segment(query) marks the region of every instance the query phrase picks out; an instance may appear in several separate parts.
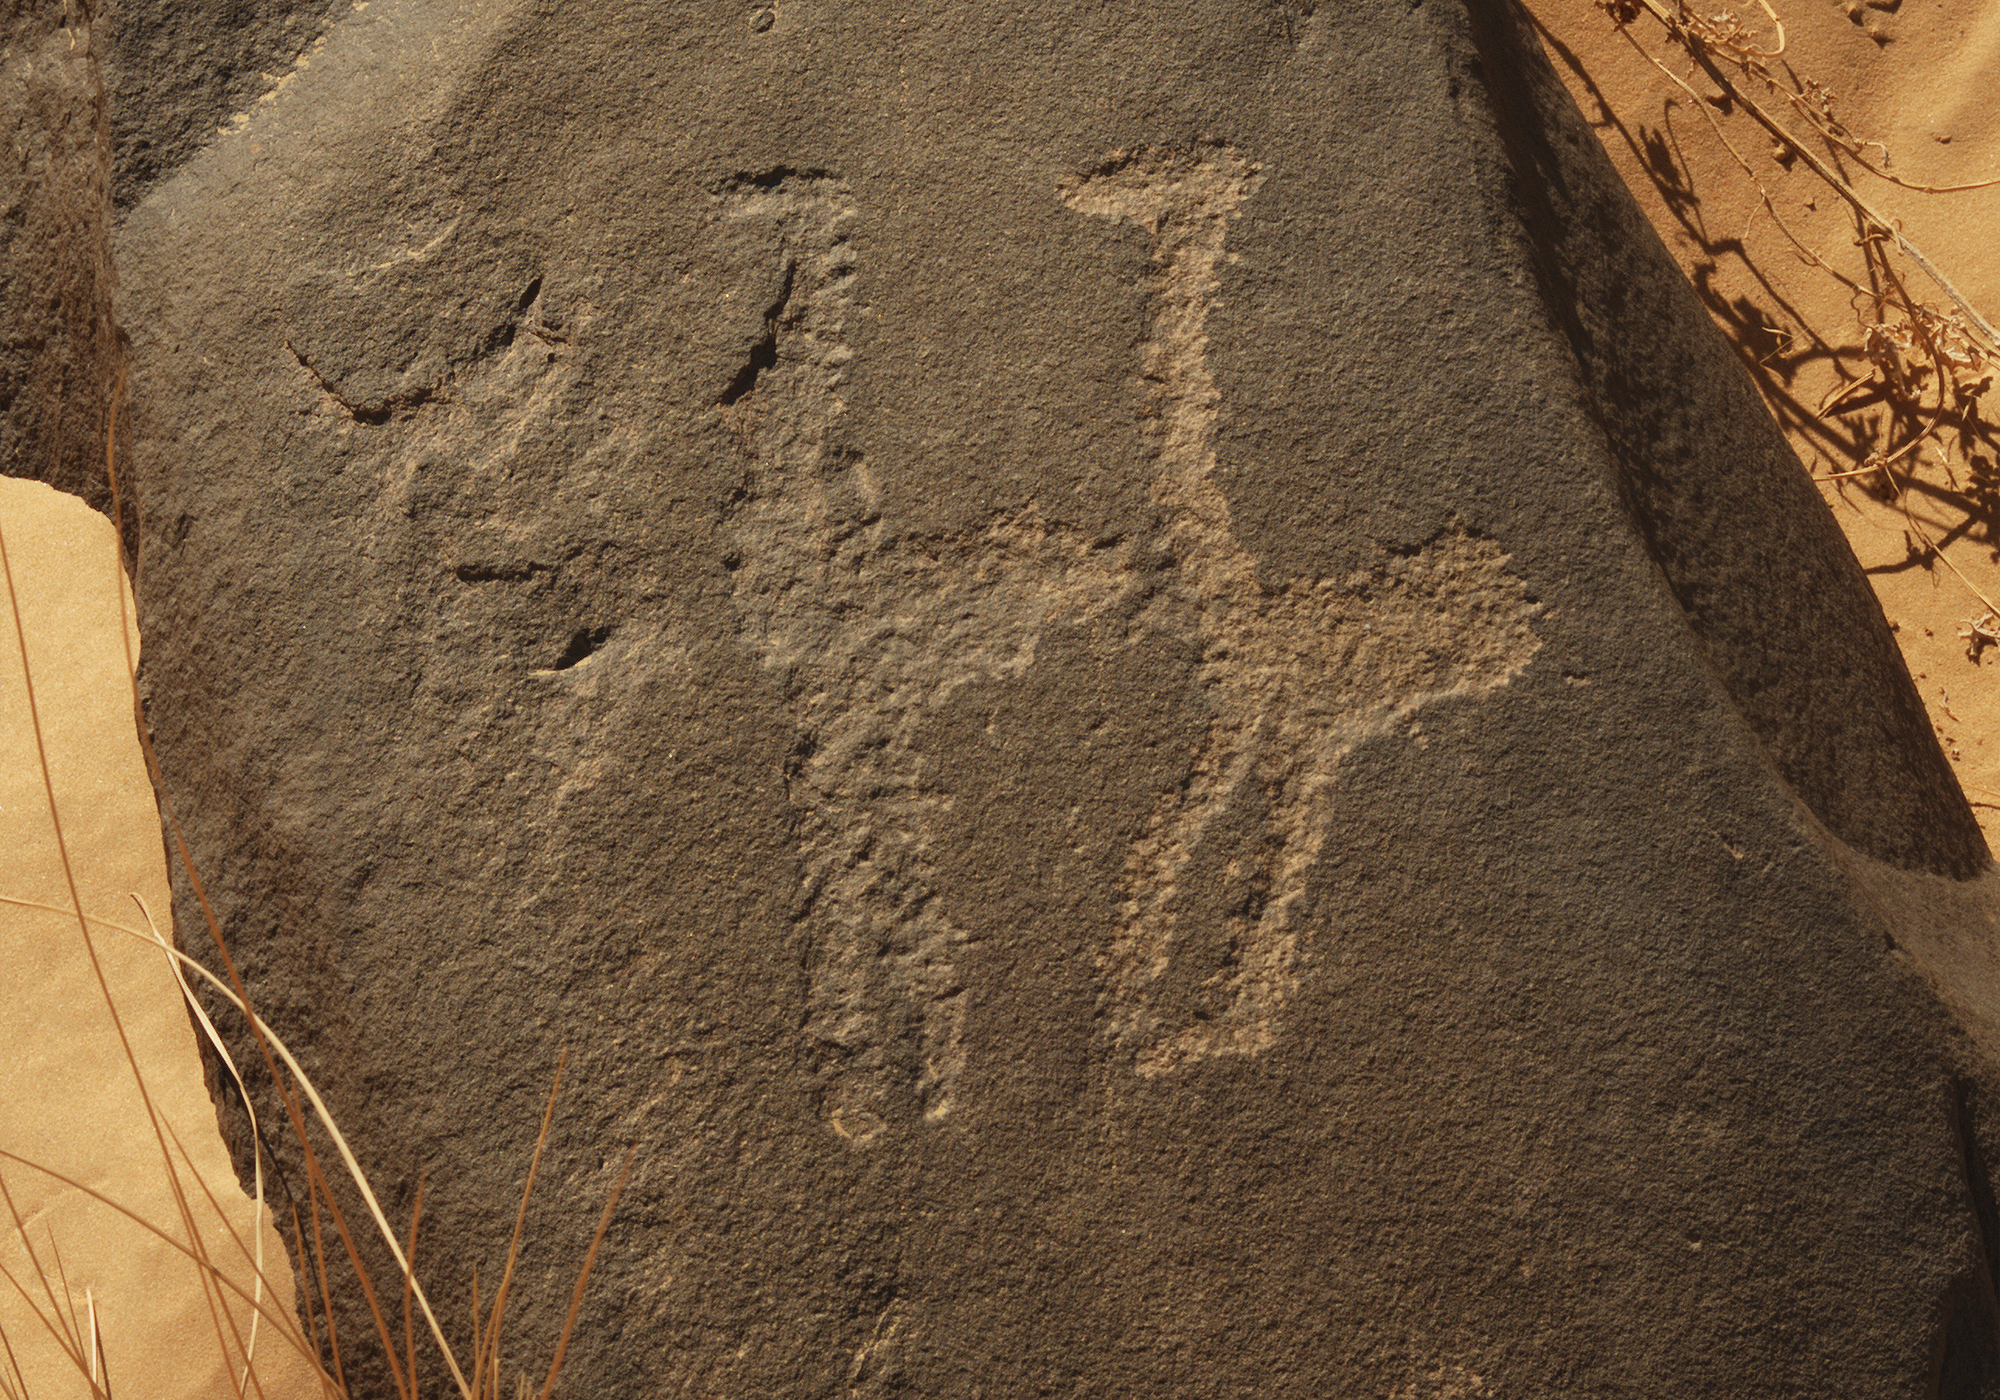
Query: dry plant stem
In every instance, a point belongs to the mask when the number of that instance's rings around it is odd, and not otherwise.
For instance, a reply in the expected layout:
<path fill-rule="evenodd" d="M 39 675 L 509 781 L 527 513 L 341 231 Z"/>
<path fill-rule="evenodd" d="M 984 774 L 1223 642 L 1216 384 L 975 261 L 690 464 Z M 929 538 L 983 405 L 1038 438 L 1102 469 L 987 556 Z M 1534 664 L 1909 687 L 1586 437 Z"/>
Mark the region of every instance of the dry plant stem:
<path fill-rule="evenodd" d="M 67 1315 L 62 1318 L 68 1335 L 76 1340 L 77 1346 L 84 1354 L 93 1356 L 90 1340 L 85 1337 L 76 1315 L 73 1289 L 62 1261 L 60 1251 L 51 1234 L 50 1247 L 55 1263 L 58 1281 L 61 1286 L 61 1297 L 66 1307 Z M 95 1367 L 93 1363 L 90 1379 L 94 1399 L 102 1393 L 96 1385 Z"/>
<path fill-rule="evenodd" d="M 1621 35 L 1643 59 L 1687 94 L 1694 109 L 1701 114 L 1719 143 L 1743 170 L 1758 192 L 1762 206 L 1775 225 L 1808 264 L 1819 268 L 1860 294 L 1867 295 L 1868 291 L 1827 264 L 1799 238 L 1779 212 L 1773 198 L 1749 161 L 1729 139 L 1709 103 L 1694 88 L 1645 49 L 1624 24 L 1617 26 Z M 1546 37 L 1549 32 L 1536 20 L 1536 24 Z M 1783 32 L 1780 24 L 1780 51 L 1783 46 Z"/>
<path fill-rule="evenodd" d="M 1922 527 L 1905 503 L 1903 508 L 1906 521 L 1929 553 L 1941 561 L 1987 609 L 1989 613 L 2000 614 L 2000 610 L 1950 559 Z"/>
<path fill-rule="evenodd" d="M 49 1313 L 45 1315 L 26 1286 L 2 1265 L 0 1272 L 77 1368 L 82 1369 L 81 1350 L 70 1330 L 59 1325 L 63 1320 L 61 1307 L 58 1303 L 46 1269 L 42 1264 L 4 1176 L 0 1174 L 0 1200 L 4 1200 L 18 1237 L 26 1250 L 49 1306 Z"/>
<path fill-rule="evenodd" d="M 237 1322 L 215 1282 L 217 1270 L 205 1269 L 200 1274 L 204 1288 L 211 1293 L 211 1310 L 228 1323 L 236 1354 L 244 1358 L 243 1375 L 232 1378 L 233 1387 L 240 1398 L 252 1392 L 262 1398 L 261 1380 L 255 1374 L 253 1356 Z M 227 1232 L 238 1252 L 246 1259 L 251 1257 L 251 1248 L 228 1220 L 225 1207 L 193 1164 L 193 1159 L 170 1122 L 165 1125 L 173 1144 L 215 1216 Z M 254 1275 L 252 1302 L 262 1300 L 263 1279 Z M 258 1314 L 252 1311 L 253 1329 Z"/>
<path fill-rule="evenodd" d="M 411 1293 L 431 1321 L 436 1340 L 455 1376 L 458 1369 L 431 1313 L 421 1286 L 415 1283 L 406 1255 L 397 1243 L 350 1148 L 311 1081 L 283 1041 L 248 1008 L 225 983 L 210 970 L 178 950 L 164 949 L 175 961 L 210 984 L 253 1024 L 288 1070 L 309 1101 L 319 1122 L 333 1141 L 352 1179 L 369 1203 L 377 1223 L 409 1283 Z M 125 1208 L 74 1180 L 0 1149 L 0 1155 L 90 1194 L 201 1263 L 206 1270 L 250 1303 L 257 1301 L 221 1275 L 215 1266 Z M 160 947 L 147 933 L 106 920 L 88 921 Z M 309 1155 L 307 1165 L 313 1179 L 315 1199 L 330 1192 L 330 1186 L 318 1168 L 316 1159 Z M 0 902 L 57 913 L 70 912 L 53 906 L 1 896 Z M 382 1316 L 364 1269 L 360 1278 L 379 1322 Z M 345 1239 L 351 1259 L 360 1270 L 360 1260 L 350 1237 Z M 401 1373 L 392 1349 L 389 1357 L 400 1381 Z M 461 1383 L 461 1393 L 469 1397 L 473 1392 Z M 267 1317 L 272 1314 L 259 1303 L 258 1310 Z M 343 1223 L 336 1221 L 336 1226 L 345 1236 Z"/>
<path fill-rule="evenodd" d="M 49 1246 L 55 1261 L 58 1282 L 61 1286 L 61 1297 L 65 1305 L 67 1314 L 63 1321 L 69 1335 L 77 1339 L 78 1346 L 86 1355 L 90 1354 L 89 1343 L 79 1325 L 74 1304 L 73 1290 L 60 1254 L 52 1235 Z M 93 1393 L 97 1390 L 92 1375 Z"/>
<path fill-rule="evenodd" d="M 1 1148 L 0 1156 L 78 1191 L 138 1225 L 186 1257 L 220 1288 L 234 1293 L 259 1315 L 270 1319 L 283 1333 L 288 1327 L 294 1339 L 298 1336 L 297 1327 L 263 1301 L 261 1286 L 252 1294 L 223 1274 L 212 1262 L 138 1214 L 94 1188 L 71 1177 Z M 69 1324 L 65 1329 L 51 1328 L 70 1356 L 70 1360 L 81 1368 L 84 1351 L 73 1313 L 67 1320 L 62 1317 L 62 1305 L 50 1280 L 48 1271 L 39 1258 L 4 1180 L 0 1176 L 0 1198 L 6 1201 L 18 1237 L 28 1252 L 52 1311 L 58 1319 Z M 32 1297 L 1 1265 L 0 1274 L 7 1277 L 31 1309 L 40 1312 Z M 248 1252 L 238 1235 L 234 1241 L 247 1258 Z M 59 1253 L 55 1257 L 58 1278 L 63 1276 Z M 28 906 L 47 909 L 51 906 Z"/>
<path fill-rule="evenodd" d="M 1670 10 L 1664 0 L 1637 0 L 1728 99 L 1738 103 L 1759 125 L 1851 207 L 1862 225 L 1863 243 L 1890 239 L 1946 296 L 1983 339 L 1988 354 L 2000 354 L 2000 334 L 1911 240 L 1857 191 L 1849 181 L 1752 98 L 1715 63 L 1707 41 L 1687 24 L 1682 11 Z M 1921 342 L 1937 376 L 1938 403 L 1928 424 L 1892 453 L 1876 454 L 1859 469 L 1822 478 L 1830 482 L 1880 473 L 1912 532 L 1929 556 L 1937 558 L 1993 614 L 2000 609 L 1945 553 L 1917 519 L 1909 503 L 1909 485 L 1898 478 L 1893 465 L 1936 435 L 1949 411 L 1952 378 L 1945 355 L 1901 279 L 1885 260 L 1880 265 L 1895 292 L 1893 297 Z M 1805 258 L 1860 294 L 1882 299 L 1827 265 L 1790 230 L 1749 161 L 1730 143 L 1705 98 L 1640 46 L 1615 14 L 1621 34 L 1656 68 L 1689 95 L 1725 149 L 1751 179 L 1773 221 Z M 1951 186 L 1918 185 L 1882 170 L 1862 156 L 1859 142 L 1844 140 L 1807 112 L 1807 119 L 1821 136 L 1847 152 L 1864 170 L 1898 186 L 1926 193 L 1949 193 L 1990 187 L 2000 181 L 1990 180 Z M 1820 408 L 1824 414 L 1871 379 L 1838 389 Z M 1749 51 L 1755 59 L 1774 57 L 1785 46 L 1781 23 L 1777 50 Z M 1795 108 L 1802 104 L 1799 94 L 1783 92 Z M 1766 0 L 1758 0 L 1775 24 L 1778 20 Z"/>
<path fill-rule="evenodd" d="M 247 1085 L 219 1032 L 201 1005 L 178 962 L 169 956 L 166 963 L 172 970 L 187 1006 L 235 1084 L 247 1115 L 253 1139 L 262 1136 Z M 252 1152 L 254 1213 L 261 1218 L 266 1206 L 262 1153 Z M 252 1262 L 257 1294 L 261 1299 L 264 1280 L 264 1237 L 261 1229 L 254 1232 L 254 1255 Z M 171 947 L 141 897 L 135 892 L 130 896 L 140 912 L 153 939 L 165 951 Z M 253 1314 L 245 1361 L 246 1382 L 253 1364 L 260 1316 Z"/>
<path fill-rule="evenodd" d="M 485 1400 L 489 1392 L 497 1396 L 500 1329 L 502 1325 L 505 1298 L 518 1257 L 528 1202 L 551 1128 L 555 1099 L 566 1063 L 566 1051 L 559 1063 L 556 1079 L 542 1122 L 517 1218 L 501 1286 L 482 1325 L 475 1274 L 475 1352 L 479 1365 L 472 1385 L 461 1384 L 461 1394 L 473 1400 Z M 351 1173 L 358 1177 L 360 1169 L 317 1091 L 281 1038 L 258 1018 L 216 974 L 187 955 L 162 944 L 156 930 L 149 933 L 108 920 L 91 919 L 97 926 L 146 942 L 166 953 L 178 965 L 205 981 L 256 1026 L 279 1060 L 291 1071 L 322 1126 L 335 1143 Z M 552 1392 L 602 1242 L 629 1176 L 634 1156 L 629 1152 L 588 1252 L 578 1280 L 543 1395 Z M 185 1253 L 187 1248 L 128 1210 L 78 1182 L 0 1149 L 0 1155 L 82 1190 Z M 313 1355 L 296 1323 L 287 1325 L 266 1306 L 207 1264 L 220 1284 L 254 1306 L 256 1312 L 286 1330 L 287 1340 L 306 1355 Z M 413 1266 L 416 1222 L 413 1218 L 410 1251 L 396 1250 L 406 1289 L 406 1309 L 410 1298 L 423 1305 L 422 1288 L 415 1282 Z M 330 1291 L 324 1268 L 324 1251 L 320 1244 L 317 1203 L 324 1190 L 324 1178 L 318 1178 L 322 1189 L 313 1191 L 315 1259 L 319 1261 L 319 1284 L 331 1328 Z M 0 903 L 58 913 L 67 911 L 32 901 L 0 896 Z M 435 1331 L 433 1335 L 455 1377 L 458 1373 L 447 1345 Z M 411 1373 L 395 1366 L 400 1392 L 414 1394 L 401 1383 Z M 344 1379 L 337 1374 L 329 1379 L 345 1394 Z M 414 1349 L 407 1339 L 409 1316 L 406 1310 L 406 1346 L 413 1363 Z M 0 1197 L 12 1203 L 0 1178 Z M 340 1363 L 337 1344 L 332 1347 L 336 1369 Z M 420 1213 L 422 1185 L 420 1181 L 417 1208 Z M 247 1250 L 238 1239 L 238 1248 Z"/>
<path fill-rule="evenodd" d="M 1758 4 L 1770 20 L 1777 31 L 1777 43 L 1773 49 L 1756 51 L 1760 58 L 1776 58 L 1782 55 L 1786 47 L 1786 31 L 1780 18 L 1768 0 L 1758 0 Z"/>
<path fill-rule="evenodd" d="M 98 1328 L 94 1298 L 90 1291 L 86 1289 L 86 1303 L 89 1315 L 89 1323 L 92 1352 L 90 1382 L 94 1389 L 102 1375 L 107 1396 L 109 1395 L 109 1380 L 108 1369 L 103 1352 L 102 1338 Z"/>
<path fill-rule="evenodd" d="M 1929 424 L 1901 448 L 1885 457 L 1885 463 L 1892 463 L 1916 450 L 1922 442 L 1933 437 L 1938 431 L 1948 410 L 1951 376 L 1943 354 L 1908 290 L 1886 258 L 1879 265 L 1894 291 L 1894 297 L 1928 354 L 1937 377 L 1938 404 Z M 1876 241 L 1880 235 L 1866 234 L 1864 241 Z M 1907 500 L 1906 489 L 1902 497 Z"/>
<path fill-rule="evenodd" d="M 1892 239 L 1977 328 L 1991 350 L 2000 354 L 2000 334 L 1929 260 L 1893 223 L 1861 196 L 1849 182 L 1780 123 L 1717 66 L 1703 41 L 1689 31 L 1684 21 L 1661 0 L 1636 0 L 1727 96 L 1741 105 L 1764 129 L 1812 170 L 1823 182 L 1854 209 L 1868 227 Z M 1935 187 L 1937 192 L 1981 186 Z M 1896 178 L 1875 170 L 1887 180 Z"/>
<path fill-rule="evenodd" d="M 1709 26 L 1689 22 L 1685 2 L 1671 16 L 1652 0 L 1637 0 L 1667 27 L 1674 40 L 1693 54 L 1720 47 L 1747 73 L 1763 81 L 1773 89 L 1819 133 L 1869 173 L 1886 182 L 1914 192 L 1938 194 L 1974 191 L 2000 185 L 2000 178 L 1949 185 L 1933 185 L 1910 181 L 1868 160 L 1863 151 L 1871 145 L 1881 148 L 1886 162 L 1889 148 L 1881 142 L 1856 140 L 1835 122 L 1827 110 L 1816 114 L 1807 103 L 1809 92 L 1795 91 L 1776 81 L 1763 62 L 1780 56 L 1785 48 L 1784 26 L 1766 0 L 1757 1 L 1779 31 L 1778 47 L 1767 50 L 1735 45 L 1729 37 L 1719 39 L 1702 31 Z"/>
<path fill-rule="evenodd" d="M 309 1102 L 317 1120 L 333 1142 L 351 1178 L 368 1203 L 376 1223 L 401 1270 L 410 1277 L 409 1261 L 394 1235 L 344 1136 L 337 1127 L 317 1090 L 289 1049 L 270 1027 L 261 1021 L 226 983 L 207 968 L 179 950 L 164 949 L 182 966 L 208 983 L 237 1009 L 256 1030 L 259 1037 L 291 1073 L 292 1079 Z M 469 1400 L 475 1393 L 463 1380 L 421 1287 L 412 1277 L 410 1291 L 432 1327 L 434 1338 L 460 1385 L 461 1393 Z M 159 947 L 145 932 L 105 920 L 88 921 Z M 316 1194 L 330 1192 L 330 1186 L 319 1170 L 316 1159 L 308 1155 L 307 1166 L 312 1176 Z M 59 913 L 70 912 L 36 902 L 0 896 L 0 902 Z M 67 1182 L 67 1178 L 0 1150 L 0 1155 Z M 359 1266 L 359 1257 L 350 1238 L 346 1240 L 351 1259 Z M 362 1283 L 372 1302 L 373 1292 L 363 1272 Z M 148 1229 L 173 1243 L 170 1238 L 148 1224 Z M 344 1234 L 344 1223 L 336 1219 L 336 1229 Z M 381 1316 L 378 1302 L 374 1306 L 378 1322 Z M 106 1204 L 131 1215 L 107 1200 Z M 394 1367 L 400 1377 L 400 1365 Z"/>
<path fill-rule="evenodd" d="M 418 1232 L 422 1213 L 425 1178 L 420 1172 L 417 1184 L 408 1241 L 409 1271 L 405 1273 L 402 1307 L 406 1364 L 412 1395 L 419 1391 L 411 1302 Z"/>
<path fill-rule="evenodd" d="M 1892 465 L 1901 457 L 1912 452 L 1937 432 L 1948 409 L 1951 378 L 1944 354 L 1900 277 L 1885 259 L 1880 267 L 1893 290 L 1894 296 L 1929 356 L 1937 379 L 1938 404 L 1930 424 L 1895 453 L 1882 456 L 1874 465 L 1879 468 L 1903 513 L 1906 523 L 1931 556 L 1939 559 L 1990 612 L 2000 612 L 1983 591 L 1966 576 L 1932 538 L 1917 519 L 1910 505 L 1908 483 L 1897 479 Z"/>
<path fill-rule="evenodd" d="M 290 1321 L 268 1304 L 256 1301 L 249 1292 L 169 1233 L 87 1183 L 1 1148 L 0 1158 L 45 1176 L 86 1196 L 135 1224 L 187 1258 L 211 1277 L 219 1287 L 235 1294 L 240 1301 L 257 1309 L 274 1327 L 285 1328 Z M 60 1319 L 60 1311 L 45 1267 L 36 1259 L 35 1265 L 53 1309 Z M 79 1370 L 85 1369 L 84 1353 L 81 1344 L 64 1347 Z M 0 1267 L 0 1271 L 33 1308 L 32 1298 L 11 1273 Z M 26 1227 L 15 1210 L 13 1215 L 19 1238 L 28 1242 Z M 11 1212 L 13 1208 L 11 1196 L 0 1181 L 0 1195 L 5 1195 Z M 50 1327 L 60 1342 L 64 1335 L 61 1329 Z"/>
<path fill-rule="evenodd" d="M 12 1376 L 11 1383 L 0 1377 L 0 1389 L 4 1389 L 8 1400 L 27 1400 L 27 1385 L 9 1338 L 5 1335 L 4 1331 L 0 1331 L 0 1352 L 4 1352 L 8 1368 Z"/>

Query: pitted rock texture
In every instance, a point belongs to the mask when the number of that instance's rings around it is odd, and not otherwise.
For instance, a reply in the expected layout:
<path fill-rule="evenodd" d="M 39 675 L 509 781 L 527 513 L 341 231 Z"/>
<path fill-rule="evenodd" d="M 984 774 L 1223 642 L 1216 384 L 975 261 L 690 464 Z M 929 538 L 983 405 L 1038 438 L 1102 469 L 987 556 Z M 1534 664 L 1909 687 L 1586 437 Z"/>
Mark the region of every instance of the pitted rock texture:
<path fill-rule="evenodd" d="M 354 0 L 233 0 L 228 5 L 122 4 L 109 7 L 104 60 L 113 115 L 110 136 L 113 203 L 124 208 L 227 130 L 238 127 L 301 67 L 309 65 L 329 24 L 367 6 Z"/>
<path fill-rule="evenodd" d="M 106 100 L 100 65 L 103 23 L 98 6 L 80 0 L 18 0 L 0 7 L 0 473 L 42 480 L 108 511 L 110 502 L 104 465 L 120 363 L 111 250 L 110 157 Z"/>
<path fill-rule="evenodd" d="M 529 1239 L 511 1355 L 547 1355 L 596 1210 L 628 1145 L 640 1159 L 570 1357 L 573 1394 L 1970 1395 L 1999 1353 L 1991 1323 L 1986 856 L 1860 574 L 1728 354 L 1505 4 L 986 5 L 905 14 L 869 5 L 686 3 L 569 12 L 502 0 L 379 0 L 334 24 L 308 64 L 131 208 L 117 239 L 131 331 L 149 710 L 169 784 L 249 977 L 402 1207 L 424 1171 L 434 1297 L 460 1317 L 473 1263 L 497 1269 L 548 1075 L 565 1047 L 573 1069 Z M 1899 879 L 1936 892 L 1948 933 L 1911 937 L 1881 893 Z"/>

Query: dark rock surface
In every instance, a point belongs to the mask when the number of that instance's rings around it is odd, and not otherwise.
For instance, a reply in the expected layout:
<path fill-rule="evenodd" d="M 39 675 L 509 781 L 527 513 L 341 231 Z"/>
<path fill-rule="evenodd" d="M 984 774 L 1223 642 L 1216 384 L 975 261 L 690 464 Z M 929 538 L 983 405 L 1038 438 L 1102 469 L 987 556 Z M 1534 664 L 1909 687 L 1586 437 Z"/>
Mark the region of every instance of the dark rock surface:
<path fill-rule="evenodd" d="M 108 509 L 104 467 L 105 441 L 120 364 L 110 243 L 109 152 L 105 92 L 99 69 L 100 25 L 90 0 L 0 0 L 0 472 L 40 479 Z"/>
<path fill-rule="evenodd" d="M 169 783 L 266 1014 L 291 1032 L 384 1184 L 430 1175 L 430 1269 L 453 1317 L 471 1264 L 497 1268 L 541 1098 L 563 1046 L 573 1071 L 529 1257 L 521 1359 L 545 1354 L 594 1214 L 627 1145 L 640 1156 L 564 1386 L 569 1395 L 1973 1396 L 1994 1372 L 1990 970 L 1987 856 L 1860 572 L 1728 354 L 1508 8 L 1497 1 L 888 7 L 794 1 L 569 8 L 479 0 L 379 0 L 336 24 L 310 64 L 129 211 L 117 243 L 132 347 L 150 712 Z M 1945 911 L 1911 935 L 1905 886 Z"/>
<path fill-rule="evenodd" d="M 112 180 L 115 205 L 125 207 L 220 135 L 244 122 L 252 110 L 310 59 L 326 28 L 339 16 L 367 7 L 352 0 L 211 0 L 187 4 L 155 2 L 114 4 L 108 16 L 104 66 L 111 107 Z"/>

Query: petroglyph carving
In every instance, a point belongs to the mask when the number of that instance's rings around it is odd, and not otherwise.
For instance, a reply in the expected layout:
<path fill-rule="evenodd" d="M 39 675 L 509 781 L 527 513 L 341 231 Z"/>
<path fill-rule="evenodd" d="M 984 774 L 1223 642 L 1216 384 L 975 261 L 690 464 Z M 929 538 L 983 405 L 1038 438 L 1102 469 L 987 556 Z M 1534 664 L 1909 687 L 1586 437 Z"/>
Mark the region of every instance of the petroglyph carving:
<path fill-rule="evenodd" d="M 801 813 L 811 947 L 806 1034 L 818 1061 L 826 1122 L 858 1146 L 875 1141 L 912 1094 L 929 1122 L 949 1116 L 964 1060 L 963 934 L 939 902 L 929 837 L 943 798 L 926 788 L 917 744 L 924 719 L 964 685 L 1022 674 L 1049 626 L 1083 622 L 1126 603 L 1140 584 L 1130 546 L 1104 548 L 1044 522 L 1031 504 L 960 537 L 906 539 L 884 520 L 866 458 L 839 440 L 856 273 L 847 233 L 855 212 L 846 184 L 825 175 L 783 172 L 723 189 L 717 219 L 761 226 L 782 268 L 761 340 L 717 404 L 741 434 L 751 467 L 727 522 L 738 552 L 732 592 L 750 643 L 785 678 L 803 737 L 790 794 Z M 1213 476 L 1217 387 L 1206 363 L 1206 325 L 1230 219 L 1259 182 L 1256 170 L 1230 151 L 1122 158 L 1058 191 L 1080 213 L 1138 222 L 1154 240 L 1153 311 L 1142 371 L 1150 393 L 1153 488 L 1178 581 L 1146 603 L 1134 630 L 1164 629 L 1197 638 L 1212 717 L 1185 786 L 1162 797 L 1126 864 L 1124 908 L 1102 964 L 1115 1039 L 1150 1076 L 1211 1055 L 1256 1054 L 1273 1043 L 1276 1016 L 1298 985 L 1307 876 L 1332 830 L 1335 769 L 1358 742 L 1392 730 L 1433 699 L 1503 686 L 1536 650 L 1529 602 L 1496 545 L 1458 532 L 1350 578 L 1261 585 Z M 1199 939 L 1190 939 L 1189 885 L 1207 846 L 1237 810 L 1258 809 L 1264 834 L 1225 856 L 1225 876 L 1251 893 L 1226 920 L 1227 951 L 1191 1000 L 1169 996 Z"/>
<path fill-rule="evenodd" d="M 1138 224 L 1151 235 L 1153 309 L 1142 369 L 1153 402 L 1154 490 L 1178 567 L 1183 610 L 1203 648 L 1198 673 L 1212 716 L 1186 785 L 1163 796 L 1126 864 L 1124 908 L 1104 963 L 1114 1036 L 1134 1051 L 1140 1074 L 1155 1075 L 1212 1055 L 1255 1055 L 1273 1043 L 1277 1015 L 1298 986 L 1307 876 L 1325 847 L 1336 816 L 1336 770 L 1358 742 L 1392 731 L 1429 702 L 1506 685 L 1540 646 L 1529 621 L 1538 609 L 1505 570 L 1507 558 L 1494 544 L 1452 531 L 1421 551 L 1346 580 L 1300 579 L 1269 589 L 1233 532 L 1228 501 L 1213 479 L 1217 388 L 1206 358 L 1206 321 L 1217 289 L 1229 222 L 1261 182 L 1258 169 L 1231 150 L 1122 156 L 1061 188 L 1067 204 L 1085 214 Z M 1220 928 L 1189 939 L 1186 881 L 1205 845 L 1245 806 L 1262 810 L 1263 835 L 1216 861 L 1222 881 L 1235 891 Z M 1198 942 L 1209 965 L 1182 968 Z M 1189 988 L 1168 1004 L 1169 987 Z"/>
<path fill-rule="evenodd" d="M 791 175 L 724 192 L 722 218 L 766 220 L 782 252 L 782 292 L 769 317 L 769 343 L 750 387 L 740 375 L 726 408 L 749 444 L 753 464 L 745 496 L 729 521 L 742 559 L 734 575 L 734 599 L 766 664 L 786 674 L 805 741 L 791 781 L 791 798 L 804 814 L 803 850 L 813 942 L 807 1034 L 821 1063 L 826 1121 L 845 1138 L 865 1145 L 885 1129 L 895 1098 L 913 1088 L 929 1121 L 948 1116 L 963 1055 L 959 949 L 964 937 L 937 900 L 928 839 L 941 798 L 924 788 L 916 740 L 924 717 L 967 683 L 1019 674 L 1032 663 L 1041 632 L 1055 620 L 1080 621 L 1113 606 L 1132 583 L 1125 555 L 1046 526 L 1031 506 L 964 538 L 901 540 L 881 517 L 867 461 L 837 444 L 855 275 L 845 230 L 854 212 L 845 184 L 826 177 Z"/>

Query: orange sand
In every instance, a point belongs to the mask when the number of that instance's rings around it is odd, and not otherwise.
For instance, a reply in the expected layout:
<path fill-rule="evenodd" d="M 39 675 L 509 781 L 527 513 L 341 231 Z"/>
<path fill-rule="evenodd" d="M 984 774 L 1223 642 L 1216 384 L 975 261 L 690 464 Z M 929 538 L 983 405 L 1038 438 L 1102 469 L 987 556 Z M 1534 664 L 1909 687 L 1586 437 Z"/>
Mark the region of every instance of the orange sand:
<path fill-rule="evenodd" d="M 1749 368 L 1795 448 L 1814 475 L 1876 589 L 1948 755 L 1994 846 L 2000 847 L 2000 646 L 1982 646 L 1974 660 L 1964 634 L 2000 595 L 2000 366 L 1967 375 L 1968 388 L 1986 382 L 1971 414 L 1943 434 L 1949 455 L 1926 443 L 1899 503 L 1875 473 L 1843 479 L 1885 442 L 1893 452 L 1922 425 L 1874 388 L 1858 387 L 1828 408 L 1828 397 L 1874 370 L 1862 347 L 1866 324 L 1877 317 L 1874 295 L 1842 284 L 1835 272 L 1867 289 L 1873 286 L 1855 215 L 1795 156 L 1781 161 L 1774 140 L 1739 109 L 1718 107 L 1719 91 L 1643 12 L 1622 33 L 1607 13 L 1587 0 L 1528 0 L 1553 60 L 1636 197 Z M 1915 184 L 1952 185 L 2000 178 L 2000 9 L 1987 0 L 1771 0 L 1786 32 L 1783 56 L 1768 66 L 1830 90 L 1835 117 L 1866 146 L 1866 158 Z M 1843 155 L 1834 157 L 1865 200 L 1891 219 L 1989 322 L 2000 326 L 2000 187 L 1960 193 L 1920 193 L 1874 178 Z M 1915 301 L 1945 310 L 1951 303 L 1914 265 L 1892 262 Z M 1769 48 L 1777 32 L 1754 0 L 1744 0 L 1735 12 L 1758 45 Z M 1925 557 L 1922 535 L 1938 542 L 1953 569 Z M 1746 85 L 1745 92 L 1770 110 L 1782 105 L 1768 90 Z M 1780 227 L 1779 219 L 1825 267 L 1812 265 Z"/>

